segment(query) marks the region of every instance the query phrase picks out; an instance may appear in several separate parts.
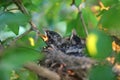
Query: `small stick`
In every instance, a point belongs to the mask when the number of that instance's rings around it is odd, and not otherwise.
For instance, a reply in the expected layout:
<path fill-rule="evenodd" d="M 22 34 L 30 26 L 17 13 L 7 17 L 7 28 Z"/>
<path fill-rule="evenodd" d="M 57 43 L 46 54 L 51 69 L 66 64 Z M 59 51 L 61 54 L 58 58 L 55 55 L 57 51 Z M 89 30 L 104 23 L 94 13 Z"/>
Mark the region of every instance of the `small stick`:
<path fill-rule="evenodd" d="M 87 27 L 84 20 L 83 16 L 81 11 L 79 11 L 81 21 L 83 25 L 84 30 L 87 36 L 88 36 L 88 32 Z"/>
<path fill-rule="evenodd" d="M 29 70 L 34 72 L 40 76 L 46 78 L 50 80 L 60 80 L 60 76 L 56 73 L 52 71 L 51 71 L 48 69 L 41 66 L 36 65 L 38 64 L 33 63 L 29 63 L 23 66 L 25 67 L 25 68 Z"/>
<path fill-rule="evenodd" d="M 72 1 L 71 5 L 75 5 L 78 10 L 78 12 L 80 16 L 81 21 L 85 32 L 88 37 L 88 30 L 83 17 L 81 9 L 82 8 L 82 4 L 81 3 L 79 8 L 79 6 L 76 6 L 75 1 L 76 0 L 72 0 Z"/>

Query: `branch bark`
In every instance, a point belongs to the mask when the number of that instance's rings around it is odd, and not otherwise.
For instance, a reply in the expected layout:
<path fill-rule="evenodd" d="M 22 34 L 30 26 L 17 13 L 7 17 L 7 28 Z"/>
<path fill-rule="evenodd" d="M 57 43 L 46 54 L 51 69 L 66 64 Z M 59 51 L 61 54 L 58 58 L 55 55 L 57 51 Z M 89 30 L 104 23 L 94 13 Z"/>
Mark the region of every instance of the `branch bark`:
<path fill-rule="evenodd" d="M 87 27 L 84 20 L 82 13 L 82 11 L 79 11 L 80 18 L 83 25 L 84 30 L 87 36 L 88 36 L 88 32 Z"/>
<path fill-rule="evenodd" d="M 13 0 L 13 1 L 22 13 L 27 14 L 25 15 L 29 15 L 29 13 L 26 9 L 22 3 L 22 1 L 20 0 Z M 32 29 L 38 34 L 40 34 L 40 32 L 36 25 L 31 21 L 33 20 L 30 20 L 29 23 L 31 25 L 31 29 Z"/>
<path fill-rule="evenodd" d="M 71 5 L 75 5 L 77 9 L 78 9 L 78 13 L 80 16 L 81 21 L 85 32 L 88 37 L 88 31 L 87 27 L 85 23 L 85 21 L 83 17 L 81 9 L 82 9 L 82 4 L 81 2 L 80 7 L 78 6 L 76 6 L 75 1 L 76 0 L 72 0 L 72 1 Z"/>
<path fill-rule="evenodd" d="M 18 36 L 15 38 L 13 38 L 15 39 L 11 41 L 9 45 L 11 46 L 15 44 L 17 40 L 18 40 L 30 32 L 31 32 L 31 28 L 30 28 L 22 34 Z"/>
<path fill-rule="evenodd" d="M 30 32 L 31 30 L 32 32 L 32 30 L 36 32 L 36 41 L 38 39 L 38 35 L 40 35 L 41 34 L 39 30 L 36 25 L 31 21 L 33 20 L 30 20 L 29 23 L 31 25 L 30 29 L 17 37 L 10 43 L 10 45 L 14 43 L 19 39 Z M 17 8 L 18 6 L 18 10 L 19 10 L 24 14 L 29 15 L 29 13 L 26 9 L 22 3 L 22 1 L 20 0 L 12 0 L 15 5 L 16 3 Z"/>
<path fill-rule="evenodd" d="M 25 67 L 25 68 L 29 70 L 34 72 L 40 76 L 46 78 L 50 80 L 60 80 L 60 76 L 56 73 L 52 71 L 51 71 L 48 69 L 41 66 L 36 65 L 38 64 L 33 63 L 29 63 L 23 66 Z"/>

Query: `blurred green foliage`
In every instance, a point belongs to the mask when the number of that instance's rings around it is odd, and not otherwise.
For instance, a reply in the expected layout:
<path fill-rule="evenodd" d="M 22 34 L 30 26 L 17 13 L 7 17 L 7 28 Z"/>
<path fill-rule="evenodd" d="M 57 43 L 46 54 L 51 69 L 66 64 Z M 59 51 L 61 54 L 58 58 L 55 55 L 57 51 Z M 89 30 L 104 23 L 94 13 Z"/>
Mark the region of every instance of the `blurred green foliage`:
<path fill-rule="evenodd" d="M 106 58 L 111 55 L 112 51 L 112 41 L 110 37 L 103 32 L 97 29 L 95 29 L 90 32 L 86 41 L 86 43 L 90 56 L 93 56 L 91 57 L 101 60 L 107 59 Z"/>
<path fill-rule="evenodd" d="M 11 71 L 14 70 L 20 69 L 20 67 L 24 65 L 24 64 L 28 62 L 38 60 L 36 59 L 40 58 L 40 53 L 39 52 L 32 49 L 27 48 L 23 47 L 14 47 L 10 48 L 7 48 L 6 51 L 3 52 L 3 56 L 0 58 L 2 59 L 0 63 L 1 64 L 0 69 L 1 80 L 9 80 L 10 79 Z"/>
<path fill-rule="evenodd" d="M 107 31 L 112 35 L 114 35 L 118 37 L 119 39 L 120 37 L 120 31 L 119 33 L 120 27 L 119 28 L 120 24 L 119 21 L 120 17 L 120 14 L 119 16 L 120 12 L 120 3 L 117 3 L 115 4 L 108 10 L 103 13 L 101 17 L 100 24 L 102 24 L 103 27 L 109 30 Z"/>
<path fill-rule="evenodd" d="M 90 73 L 89 78 L 89 80 L 97 80 L 95 79 L 100 80 L 116 80 L 115 74 L 112 72 L 112 67 L 109 65 L 98 65 L 94 67 L 93 67 L 90 72 L 89 75 Z M 94 77 L 93 78 L 93 76 L 94 76 Z"/>
<path fill-rule="evenodd" d="M 10 46 L 12 41 L 13 41 L 24 33 L 28 31 L 31 27 L 29 23 L 32 20 L 34 24 L 36 24 L 37 28 L 39 29 L 42 34 L 43 30 L 47 28 L 48 29 L 59 32 L 60 33 L 64 36 L 68 36 L 71 32 L 74 28 L 75 29 L 78 35 L 82 38 L 87 38 L 87 36 L 85 32 L 83 23 L 81 19 L 80 13 L 78 9 L 79 8 L 82 14 L 84 23 L 87 27 L 89 37 L 91 29 L 98 38 L 98 42 L 96 48 L 98 49 L 99 55 L 96 57 L 99 58 L 104 59 L 110 55 L 112 55 L 111 47 L 111 40 L 110 36 L 113 35 L 119 38 L 120 40 L 120 22 L 119 24 L 120 18 L 120 1 L 118 0 L 75 0 L 75 3 L 72 3 L 73 0 L 19 0 L 17 1 L 21 1 L 22 5 L 24 5 L 25 9 L 28 11 L 29 15 L 22 13 L 12 0 L 1 0 L 0 3 L 0 55 L 0 80 L 8 80 L 10 79 L 12 70 L 14 70 L 19 73 L 20 78 L 17 80 L 37 80 L 36 75 L 26 70 L 21 72 L 19 72 L 20 68 L 26 63 L 30 61 L 35 61 L 38 59 L 42 59 L 43 57 L 42 53 L 41 52 L 42 47 L 46 45 L 45 44 L 41 38 L 37 36 L 36 37 L 36 33 L 32 31 L 26 34 L 16 41 L 15 45 L 12 43 L 14 47 L 9 47 L 9 44 Z M 90 80 L 116 80 L 114 74 L 113 74 L 111 66 L 107 65 L 98 65 L 90 71 Z M 118 54 L 116 57 L 119 62 L 120 58 Z M 31 43 L 35 43 L 35 46 L 32 46 Z M 101 29 L 101 32 L 97 31 L 97 29 Z M 33 38 L 33 41 L 29 40 L 29 38 Z M 107 11 L 106 7 L 110 8 Z M 89 50 L 87 54 L 90 54 Z M 103 5 L 100 4 L 101 1 Z M 104 34 L 101 33 L 104 32 Z"/>
<path fill-rule="evenodd" d="M 27 80 L 37 80 L 38 78 L 36 77 L 38 76 L 33 73 L 27 70 L 23 70 L 25 69 L 17 71 L 17 73 L 19 76 L 18 80 L 24 80 L 22 79 Z"/>
<path fill-rule="evenodd" d="M 19 28 L 19 26 L 24 26 L 24 25 L 28 23 L 26 22 L 28 22 L 30 18 L 28 16 L 21 13 L 17 13 L 7 12 L 1 12 L 0 19 L 0 28 L 1 26 L 0 30 L 3 30 L 1 28 L 5 27 L 6 24 L 15 34 L 18 34 Z"/>

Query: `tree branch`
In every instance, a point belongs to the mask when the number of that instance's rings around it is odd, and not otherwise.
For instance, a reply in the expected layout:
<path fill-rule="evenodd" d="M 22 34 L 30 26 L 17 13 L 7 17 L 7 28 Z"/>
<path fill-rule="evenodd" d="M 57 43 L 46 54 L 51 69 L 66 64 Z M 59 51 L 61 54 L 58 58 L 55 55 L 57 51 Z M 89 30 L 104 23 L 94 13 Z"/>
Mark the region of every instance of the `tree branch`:
<path fill-rule="evenodd" d="M 75 4 L 75 0 L 72 0 L 71 6 Z"/>
<path fill-rule="evenodd" d="M 29 28 L 30 29 L 24 32 L 24 33 L 20 35 L 15 38 L 13 38 L 15 39 L 11 41 L 10 44 L 11 45 L 15 44 L 15 42 L 27 34 L 33 29 Z"/>
<path fill-rule="evenodd" d="M 85 23 L 85 21 L 83 17 L 81 9 L 82 9 L 82 4 L 81 2 L 80 7 L 78 6 L 76 6 L 75 2 L 75 0 L 72 0 L 71 6 L 72 5 L 74 5 L 77 7 L 79 15 L 80 15 L 80 17 L 84 30 L 87 36 L 88 36 L 88 31 L 87 27 Z"/>
<path fill-rule="evenodd" d="M 88 36 L 88 32 L 87 27 L 84 20 L 83 16 L 81 11 L 79 11 L 80 18 L 83 25 L 84 30 L 87 36 Z"/>
<path fill-rule="evenodd" d="M 29 23 L 31 26 L 30 30 L 27 31 L 21 35 L 14 39 L 16 40 L 12 41 L 12 43 L 15 42 L 23 36 L 29 32 L 33 30 L 34 31 L 36 32 L 36 41 L 38 38 L 38 34 L 39 36 L 40 32 L 36 25 L 31 21 L 33 20 L 30 20 Z M 29 15 L 29 13 L 26 9 L 22 3 L 22 1 L 20 0 L 12 0 L 15 5 L 16 3 L 16 5 L 20 11 L 24 14 Z"/>
<path fill-rule="evenodd" d="M 41 67 L 43 66 L 38 66 L 37 64 L 33 63 L 29 63 L 24 66 L 24 67 L 29 70 L 34 72 L 40 76 L 46 78 L 50 80 L 60 80 L 60 76 L 56 73 L 47 69 L 48 68 Z"/>
<path fill-rule="evenodd" d="M 11 0 L 14 2 L 21 12 L 28 15 L 29 14 L 27 10 L 25 9 L 24 5 L 23 5 L 21 0 Z"/>
<path fill-rule="evenodd" d="M 13 0 L 13 1 L 22 13 L 29 15 L 29 13 L 25 8 L 21 1 L 22 0 Z M 38 34 L 40 34 L 40 32 L 36 25 L 31 21 L 29 21 L 29 25 L 30 24 L 32 29 Z"/>

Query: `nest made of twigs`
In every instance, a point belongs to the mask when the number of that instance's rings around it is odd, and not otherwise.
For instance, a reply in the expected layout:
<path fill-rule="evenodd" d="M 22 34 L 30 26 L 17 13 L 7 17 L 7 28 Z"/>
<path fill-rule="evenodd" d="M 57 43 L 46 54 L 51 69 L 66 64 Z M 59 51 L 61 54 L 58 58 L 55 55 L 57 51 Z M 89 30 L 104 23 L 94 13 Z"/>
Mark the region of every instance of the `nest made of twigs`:
<path fill-rule="evenodd" d="M 91 66 L 95 64 L 95 61 L 91 59 L 84 56 L 82 57 L 72 55 L 68 55 L 58 50 L 51 48 L 46 48 L 48 49 L 44 49 L 43 51 L 45 54 L 45 59 L 39 62 L 39 64 L 47 68 L 52 71 L 56 72 L 61 78 L 61 80 L 87 80 L 87 76 L 89 68 L 91 68 Z M 49 79 L 42 78 L 39 80 L 47 80 Z"/>

